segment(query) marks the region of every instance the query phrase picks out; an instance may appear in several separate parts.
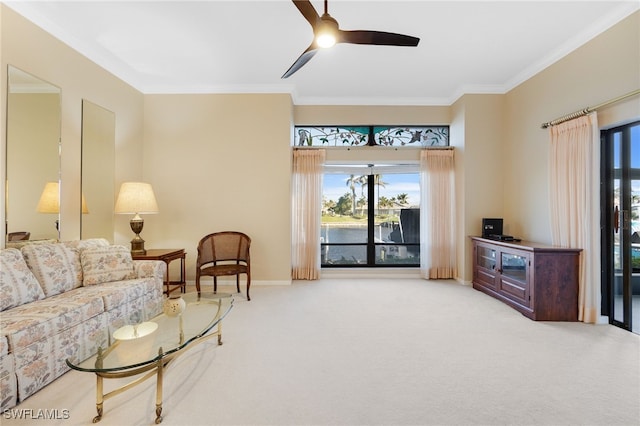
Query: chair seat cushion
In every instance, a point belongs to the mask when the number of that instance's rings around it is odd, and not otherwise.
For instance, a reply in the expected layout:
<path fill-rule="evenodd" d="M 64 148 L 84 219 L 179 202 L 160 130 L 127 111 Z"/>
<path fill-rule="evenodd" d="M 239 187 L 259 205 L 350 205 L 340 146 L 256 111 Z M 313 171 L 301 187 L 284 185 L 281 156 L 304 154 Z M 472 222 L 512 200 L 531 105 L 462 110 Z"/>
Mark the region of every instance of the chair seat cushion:
<path fill-rule="evenodd" d="M 221 264 L 223 265 L 218 265 L 206 267 L 201 270 L 201 275 L 217 276 L 234 275 L 242 273 L 247 273 L 247 266 L 240 264 L 241 265 L 233 264 Z"/>

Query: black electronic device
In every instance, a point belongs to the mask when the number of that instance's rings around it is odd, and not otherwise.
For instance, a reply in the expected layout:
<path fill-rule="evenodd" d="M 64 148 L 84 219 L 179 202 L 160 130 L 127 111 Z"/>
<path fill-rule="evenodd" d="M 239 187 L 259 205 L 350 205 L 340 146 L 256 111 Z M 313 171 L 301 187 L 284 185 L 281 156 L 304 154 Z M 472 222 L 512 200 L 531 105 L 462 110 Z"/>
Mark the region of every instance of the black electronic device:
<path fill-rule="evenodd" d="M 493 236 L 502 235 L 503 231 L 503 218 L 482 218 L 482 238 L 490 238 Z"/>
<path fill-rule="evenodd" d="M 499 241 L 514 241 L 516 240 L 513 236 L 500 234 L 491 234 L 493 235 L 489 235 L 488 238 Z"/>

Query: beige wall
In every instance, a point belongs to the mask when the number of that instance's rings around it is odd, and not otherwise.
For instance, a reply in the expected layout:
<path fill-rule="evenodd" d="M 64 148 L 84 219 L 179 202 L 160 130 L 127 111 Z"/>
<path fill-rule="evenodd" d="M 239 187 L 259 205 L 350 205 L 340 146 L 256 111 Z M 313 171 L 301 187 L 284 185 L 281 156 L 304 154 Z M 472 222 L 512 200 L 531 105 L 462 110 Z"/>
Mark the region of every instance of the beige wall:
<path fill-rule="evenodd" d="M 116 150 L 115 173 L 116 182 L 142 178 L 141 169 L 143 150 L 142 116 L 143 106 L 142 94 L 28 21 L 3 4 L 0 4 L 1 63 L 0 78 L 1 95 L 0 104 L 3 108 L 1 137 L 2 175 L 4 179 L 6 144 L 6 114 L 4 110 L 7 99 L 7 68 L 9 64 L 28 72 L 61 88 L 62 110 L 61 137 L 61 239 L 74 239 L 80 237 L 80 180 L 82 99 L 87 99 L 116 113 Z M 0 211 L 2 222 L 5 222 L 4 193 L 3 184 Z"/>
<path fill-rule="evenodd" d="M 187 252 L 188 278 L 194 279 L 197 242 L 211 232 L 234 230 L 245 232 L 252 238 L 252 278 L 262 283 L 287 284 L 291 283 L 290 190 L 291 162 L 292 106 L 290 95 L 246 94 L 242 95 L 149 95 L 145 97 L 144 129 L 145 137 L 143 170 L 145 179 L 153 185 L 160 212 L 156 215 L 146 215 L 143 236 L 147 247 L 184 247 Z M 131 231 L 117 237 L 123 243 L 131 238 Z"/>
<path fill-rule="evenodd" d="M 502 165 L 504 156 L 502 147 L 503 135 L 504 95 L 465 95 L 452 105 L 451 144 L 456 147 L 456 197 L 458 210 L 457 225 L 457 252 L 458 278 L 469 283 L 472 277 L 471 253 L 472 249 L 470 236 L 481 235 L 482 217 L 503 217 L 504 205 L 503 185 L 504 181 Z M 509 225 L 507 222 L 504 233 L 510 233 Z"/>
<path fill-rule="evenodd" d="M 551 243 L 548 194 L 548 154 L 549 142 L 548 131 L 540 128 L 541 124 L 575 111 L 598 104 L 640 88 L 640 11 L 629 17 L 510 92 L 506 95 L 504 179 L 505 222 L 510 224 L 513 233 L 527 239 L 545 243 Z M 626 102 L 598 112 L 599 125 L 603 127 L 640 117 L 640 100 L 636 97 Z"/>
<path fill-rule="evenodd" d="M 292 125 L 297 124 L 451 124 L 451 144 L 456 147 L 459 277 L 466 282 L 471 280 L 469 235 L 479 234 L 481 217 L 504 216 L 506 233 L 541 242 L 550 242 L 547 193 L 547 132 L 540 129 L 540 124 L 567 113 L 605 101 L 640 87 L 640 12 L 633 15 L 505 95 L 465 95 L 451 106 L 366 107 L 332 106 L 293 106 L 289 95 L 143 95 L 11 11 L 0 5 L 2 57 L 2 109 L 6 101 L 6 65 L 12 64 L 62 88 L 62 110 L 63 240 L 79 236 L 80 116 L 83 97 L 116 113 L 116 189 L 122 181 L 143 179 L 153 184 L 160 207 L 160 215 L 147 215 L 143 235 L 149 247 L 186 247 L 190 267 L 195 260 L 195 244 L 205 233 L 226 229 L 246 230 L 254 239 L 255 280 L 279 283 L 290 281 L 290 186 Z M 600 122 L 603 127 L 640 117 L 638 98 L 599 111 Z M 127 216 L 117 216 L 114 242 L 127 244 L 131 237 Z M 418 157 L 407 151 L 393 158 Z M 367 159 L 382 155 L 363 151 Z M 0 132 L 4 157 L 5 131 Z M 355 159 L 354 149 L 344 158 Z"/>

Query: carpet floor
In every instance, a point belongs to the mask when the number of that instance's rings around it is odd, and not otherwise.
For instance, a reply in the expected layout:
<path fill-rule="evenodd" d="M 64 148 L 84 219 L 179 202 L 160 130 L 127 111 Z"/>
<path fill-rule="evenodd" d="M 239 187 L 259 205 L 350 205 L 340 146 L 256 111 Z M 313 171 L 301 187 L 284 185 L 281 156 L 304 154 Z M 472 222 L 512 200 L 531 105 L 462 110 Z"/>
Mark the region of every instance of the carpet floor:
<path fill-rule="evenodd" d="M 165 373 L 163 425 L 611 425 L 640 425 L 640 336 L 609 325 L 532 321 L 497 300 L 452 281 L 427 281 L 419 279 L 349 279 L 296 282 L 290 286 L 254 286 L 250 303 L 240 294 L 223 324 L 223 346 L 217 346 L 214 339 L 193 348 L 175 361 Z M 88 425 L 95 414 L 95 380 L 92 374 L 71 371 L 15 408 L 15 413 L 45 409 L 68 414 L 65 419 L 43 421 L 14 419 L 12 415 L 3 414 L 2 426 L 33 424 Z M 105 402 L 102 425 L 145 425 L 154 423 L 155 381 L 151 380 Z M 119 383 L 106 380 L 107 391 Z"/>

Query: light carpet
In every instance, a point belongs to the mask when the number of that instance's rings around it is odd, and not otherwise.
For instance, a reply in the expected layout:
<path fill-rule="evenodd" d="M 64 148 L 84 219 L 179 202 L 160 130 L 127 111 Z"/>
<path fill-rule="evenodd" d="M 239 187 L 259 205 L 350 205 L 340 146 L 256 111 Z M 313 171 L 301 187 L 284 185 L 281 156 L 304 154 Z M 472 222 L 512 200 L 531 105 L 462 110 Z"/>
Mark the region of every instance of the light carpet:
<path fill-rule="evenodd" d="M 640 425 L 640 336 L 612 326 L 532 321 L 497 300 L 452 281 L 427 281 L 419 279 L 349 279 L 296 282 L 291 286 L 253 286 L 251 302 L 237 294 L 234 307 L 223 323 L 223 346 L 216 346 L 215 338 L 188 351 L 166 371 L 164 385 L 164 425 Z M 71 371 L 15 408 L 20 409 L 68 410 L 69 419 L 43 422 L 1 418 L 2 426 L 33 424 L 88 425 L 95 414 L 95 380 L 92 374 Z M 145 425 L 154 423 L 155 381 L 151 380 L 106 402 L 101 425 Z M 116 381 L 106 381 L 108 391 Z"/>

